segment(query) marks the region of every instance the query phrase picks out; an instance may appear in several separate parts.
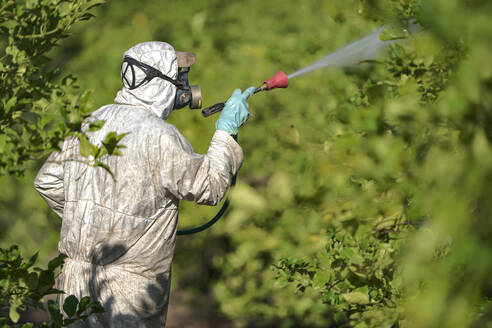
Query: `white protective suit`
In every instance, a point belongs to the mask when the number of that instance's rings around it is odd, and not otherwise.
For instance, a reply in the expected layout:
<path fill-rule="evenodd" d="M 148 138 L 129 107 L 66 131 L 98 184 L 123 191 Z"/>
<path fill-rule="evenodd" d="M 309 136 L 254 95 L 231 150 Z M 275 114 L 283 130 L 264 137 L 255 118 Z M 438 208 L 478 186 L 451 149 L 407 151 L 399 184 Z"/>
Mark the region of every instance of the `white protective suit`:
<path fill-rule="evenodd" d="M 132 90 L 124 88 L 117 93 L 115 104 L 104 106 L 93 113 L 90 120 L 106 120 L 102 130 L 88 133 L 90 142 L 99 145 L 108 132 L 129 133 L 120 141 L 125 147 L 122 156 L 107 156 L 104 160 L 114 175 L 114 179 L 103 168 L 90 166 L 73 159 L 78 159 L 78 140 L 74 138 L 65 140 L 61 153 L 53 153 L 38 173 L 34 186 L 53 210 L 63 219 L 58 251 L 68 256 L 58 281 L 58 288 L 79 298 L 88 295 L 101 302 L 107 312 L 101 315 L 91 316 L 89 321 L 84 323 L 83 327 L 165 327 L 170 284 L 171 265 L 175 244 L 179 200 L 184 199 L 200 204 L 215 205 L 221 200 L 242 163 L 243 155 L 240 147 L 228 133 L 216 130 L 206 155 L 195 154 L 189 143 L 174 126 L 164 122 L 174 107 L 175 85 L 159 78 L 155 78 L 147 84 Z M 178 68 L 174 49 L 165 42 L 145 42 L 132 48 L 124 54 L 156 68 L 169 77 L 176 78 Z M 59 302 L 63 305 L 64 295 Z"/>

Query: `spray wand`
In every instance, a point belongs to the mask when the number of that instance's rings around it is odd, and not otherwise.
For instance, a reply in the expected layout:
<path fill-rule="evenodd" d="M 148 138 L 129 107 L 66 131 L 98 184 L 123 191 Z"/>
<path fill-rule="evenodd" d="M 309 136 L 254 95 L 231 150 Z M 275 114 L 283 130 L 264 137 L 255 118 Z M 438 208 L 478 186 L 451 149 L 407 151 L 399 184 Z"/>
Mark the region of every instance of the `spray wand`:
<path fill-rule="evenodd" d="M 278 88 L 287 88 L 289 81 L 288 76 L 282 71 L 278 71 L 273 77 L 264 81 L 260 86 L 255 89 L 254 94 L 255 94 L 261 91 L 269 91 Z M 206 108 L 202 110 L 202 116 L 207 117 L 221 111 L 224 108 L 225 104 L 224 102 L 221 102 Z"/>
<path fill-rule="evenodd" d="M 264 81 L 260 86 L 255 89 L 254 94 L 255 94 L 261 91 L 267 91 L 272 90 L 278 88 L 287 88 L 289 80 L 287 75 L 283 71 L 279 71 L 271 78 Z M 177 235 L 187 235 L 196 233 L 204 230 L 208 228 L 218 221 L 222 217 L 229 205 L 229 198 L 224 203 L 221 208 L 215 216 L 207 222 L 197 227 L 186 229 L 180 229 L 177 231 Z M 202 116 L 207 117 L 221 111 L 225 105 L 224 101 L 216 104 L 206 108 L 202 110 Z M 236 176 L 234 176 L 232 180 L 231 186 L 234 186 L 236 181 Z M 235 136 L 236 141 L 237 140 L 237 136 Z"/>

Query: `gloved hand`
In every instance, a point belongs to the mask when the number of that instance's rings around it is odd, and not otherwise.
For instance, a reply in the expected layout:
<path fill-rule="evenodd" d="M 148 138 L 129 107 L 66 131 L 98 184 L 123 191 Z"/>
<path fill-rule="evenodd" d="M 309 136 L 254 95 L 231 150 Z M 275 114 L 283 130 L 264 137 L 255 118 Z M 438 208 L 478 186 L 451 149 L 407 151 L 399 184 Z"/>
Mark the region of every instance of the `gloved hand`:
<path fill-rule="evenodd" d="M 248 107 L 247 99 L 255 92 L 255 87 L 252 86 L 247 89 L 242 94 L 240 89 L 236 89 L 231 96 L 227 101 L 216 123 L 216 129 L 224 131 L 232 135 L 236 135 L 238 132 L 238 128 L 249 118 L 250 114 L 248 110 L 249 106 Z"/>

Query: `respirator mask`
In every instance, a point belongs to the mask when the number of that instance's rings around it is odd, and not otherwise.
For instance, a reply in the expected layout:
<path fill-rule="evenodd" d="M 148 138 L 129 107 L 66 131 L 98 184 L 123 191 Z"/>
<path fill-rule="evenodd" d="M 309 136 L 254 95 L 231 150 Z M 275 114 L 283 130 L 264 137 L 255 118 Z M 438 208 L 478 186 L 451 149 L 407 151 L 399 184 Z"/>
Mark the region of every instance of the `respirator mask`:
<path fill-rule="evenodd" d="M 188 74 L 191 66 L 194 62 L 194 55 L 192 58 L 190 53 L 177 53 L 178 61 L 178 70 L 177 79 L 174 79 L 165 75 L 157 69 L 151 66 L 141 62 L 129 56 L 125 56 L 123 60 L 127 65 L 122 73 L 122 81 L 125 87 L 131 90 L 135 89 L 148 83 L 153 79 L 157 77 L 165 80 L 171 83 L 177 87 L 175 100 L 174 109 L 180 109 L 189 105 L 190 109 L 200 109 L 202 106 L 201 88 L 197 85 L 189 85 Z M 144 72 L 145 78 L 137 83 L 136 79 L 135 70 L 137 68 Z M 127 73 L 129 69 L 132 77 L 130 82 L 127 78 Z"/>

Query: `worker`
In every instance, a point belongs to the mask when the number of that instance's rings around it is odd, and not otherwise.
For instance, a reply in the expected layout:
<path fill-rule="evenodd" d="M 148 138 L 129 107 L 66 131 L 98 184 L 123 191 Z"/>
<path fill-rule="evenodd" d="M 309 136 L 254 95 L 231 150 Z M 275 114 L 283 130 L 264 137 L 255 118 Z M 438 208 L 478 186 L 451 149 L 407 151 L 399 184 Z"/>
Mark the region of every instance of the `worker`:
<path fill-rule="evenodd" d="M 100 166 L 87 165 L 79 154 L 79 139 L 74 137 L 65 140 L 61 151 L 52 153 L 37 175 L 34 186 L 56 214 L 63 219 L 58 250 L 67 257 L 56 286 L 67 294 L 60 297 L 60 305 L 69 294 L 80 298 L 90 296 L 104 305 L 105 313 L 90 316 L 81 326 L 86 327 L 165 327 L 171 279 L 171 267 L 176 239 L 179 200 L 193 201 L 199 204 L 214 205 L 219 203 L 241 165 L 243 158 L 242 149 L 232 136 L 249 117 L 247 98 L 254 93 L 254 86 L 244 91 L 236 89 L 216 122 L 216 130 L 206 154 L 197 154 L 177 128 L 165 121 L 173 110 L 186 106 L 190 100 L 188 96 L 182 96 L 183 79 L 179 72 L 194 64 L 194 54 L 177 52 L 167 43 L 153 41 L 138 44 L 125 52 L 121 71 L 123 87 L 117 94 L 113 104 L 104 106 L 95 111 L 82 126 L 92 144 L 100 145 L 108 133 L 126 134 L 120 142 L 124 145 L 119 156 L 105 156 L 102 160 L 112 174 Z M 89 131 L 90 122 L 104 119 L 105 123 L 98 131 Z"/>

